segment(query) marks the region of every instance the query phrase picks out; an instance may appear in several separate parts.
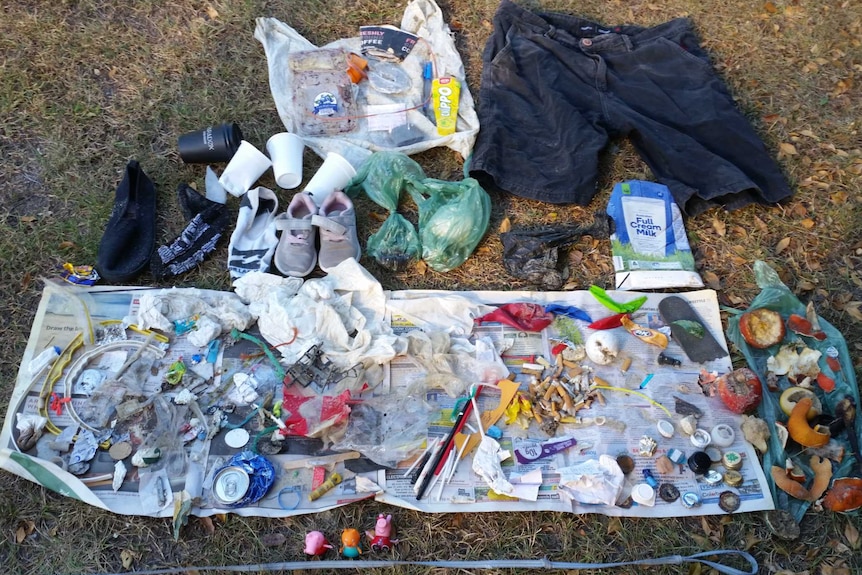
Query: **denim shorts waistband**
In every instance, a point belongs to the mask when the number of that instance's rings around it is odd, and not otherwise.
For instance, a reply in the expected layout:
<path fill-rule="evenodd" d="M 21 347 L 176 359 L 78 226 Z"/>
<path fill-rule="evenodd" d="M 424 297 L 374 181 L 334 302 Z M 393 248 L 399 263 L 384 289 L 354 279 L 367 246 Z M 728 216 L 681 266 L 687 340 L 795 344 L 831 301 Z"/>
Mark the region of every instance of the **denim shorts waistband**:
<path fill-rule="evenodd" d="M 645 27 L 629 25 L 620 25 L 608 26 L 568 14 L 545 12 L 532 12 L 508 0 L 502 0 L 494 19 L 506 29 L 515 26 L 522 29 L 526 28 L 543 35 L 574 43 L 585 38 L 609 37 L 605 40 L 594 43 L 592 51 L 611 49 L 620 46 L 648 42 L 660 37 L 672 38 L 684 33 L 693 31 L 694 27 L 689 18 L 679 18 L 651 27 Z M 621 35 L 629 38 L 625 43 L 620 39 Z M 610 38 L 616 36 L 616 41 Z"/>

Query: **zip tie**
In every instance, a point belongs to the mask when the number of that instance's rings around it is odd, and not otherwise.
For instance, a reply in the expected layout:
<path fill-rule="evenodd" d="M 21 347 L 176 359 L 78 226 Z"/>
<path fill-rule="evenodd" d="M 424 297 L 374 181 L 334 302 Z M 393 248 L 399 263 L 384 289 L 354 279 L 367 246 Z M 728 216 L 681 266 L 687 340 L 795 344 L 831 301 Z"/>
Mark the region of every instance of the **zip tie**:
<path fill-rule="evenodd" d="M 679 565 L 698 563 L 706 565 L 725 575 L 757 575 L 759 566 L 755 558 L 747 552 L 736 550 L 715 550 L 702 552 L 687 556 L 673 555 L 655 558 L 609 563 L 591 563 L 552 561 L 547 558 L 537 559 L 479 560 L 444 560 L 422 561 L 398 560 L 342 560 L 296 561 L 272 563 L 222 566 L 188 566 L 146 570 L 136 570 L 134 575 L 184 575 L 190 571 L 233 572 L 246 572 L 305 571 L 329 569 L 336 570 L 342 569 L 359 570 L 374 568 L 414 566 L 460 569 L 555 569 L 559 570 L 608 569 L 631 566 Z M 749 570 L 742 570 L 706 559 L 715 556 L 736 556 L 748 562 Z M 128 575 L 128 573 L 110 572 L 95 575 Z"/>

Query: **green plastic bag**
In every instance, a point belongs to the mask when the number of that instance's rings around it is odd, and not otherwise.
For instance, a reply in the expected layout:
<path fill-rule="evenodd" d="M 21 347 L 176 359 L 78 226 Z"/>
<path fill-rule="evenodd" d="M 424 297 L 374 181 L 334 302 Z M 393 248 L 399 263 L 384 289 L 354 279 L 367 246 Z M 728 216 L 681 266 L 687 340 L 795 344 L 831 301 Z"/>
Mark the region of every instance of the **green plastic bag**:
<path fill-rule="evenodd" d="M 344 191 L 353 198 L 362 190 L 373 201 L 389 211 L 390 215 L 377 232 L 368 238 L 366 250 L 380 265 L 397 271 L 405 269 L 421 257 L 435 271 L 446 272 L 459 266 L 469 257 L 487 231 L 490 219 L 490 198 L 475 179 L 467 178 L 459 183 L 426 178 L 421 166 L 405 155 L 393 152 L 377 152 L 367 160 Z M 411 223 L 396 211 L 401 194 L 405 188 L 419 208 L 419 229 L 418 234 Z"/>
<path fill-rule="evenodd" d="M 826 393 L 816 385 L 812 386 L 827 413 L 834 413 L 836 405 L 848 395 L 859 409 L 860 396 L 853 364 L 845 339 L 839 331 L 823 319 L 819 318 L 820 325 L 827 337 L 822 341 L 798 335 L 789 330 L 780 345 L 798 341 L 822 354 L 818 363 L 822 371 L 834 379 L 837 385 L 833 391 Z M 770 471 L 773 465 L 784 467 L 786 458 L 790 458 L 805 471 L 807 486 L 813 474 L 808 464 L 809 454 L 804 450 L 787 451 L 781 444 L 777 434 L 773 432 L 769 440 L 767 453 L 763 454 L 763 467 L 777 508 L 790 511 L 799 522 L 811 503 L 793 498 L 775 486 Z M 781 281 L 775 271 L 762 261 L 756 261 L 754 267 L 756 281 L 761 290 L 752 302 L 749 309 L 765 308 L 779 312 L 785 320 L 791 314 L 806 315 L 806 307 Z M 762 383 L 766 381 L 767 361 L 771 355 L 778 352 L 779 345 L 766 349 L 754 349 L 746 343 L 739 329 L 739 318 L 741 311 L 728 319 L 727 337 L 742 351 L 750 367 L 758 376 Z M 780 408 L 779 401 L 780 393 L 792 385 L 785 376 L 778 376 L 779 392 L 769 392 L 764 384 L 763 400 L 758 408 L 758 416 L 768 422 L 770 429 L 774 430 L 776 421 L 787 422 L 787 417 Z M 848 434 L 855 434 L 857 439 L 862 443 L 862 421 L 857 416 L 855 429 L 845 431 L 833 439 L 844 445 L 846 454 L 841 462 L 834 467 L 833 478 L 855 475 L 852 468 L 861 464 L 854 458 L 862 456 L 854 453 L 848 441 Z M 837 353 L 841 368 L 839 373 L 832 372 L 825 360 L 828 348 L 833 348 Z"/>
<path fill-rule="evenodd" d="M 366 245 L 366 252 L 370 255 L 381 265 L 394 271 L 400 271 L 406 269 L 421 257 L 421 247 L 419 237 L 413 225 L 396 211 L 402 191 L 409 182 L 417 182 L 426 178 L 421 166 L 406 155 L 392 152 L 379 152 L 372 155 L 363 165 L 345 189 L 345 193 L 354 198 L 362 190 L 375 203 L 388 210 L 390 214 L 378 231 L 370 236 Z"/>
<path fill-rule="evenodd" d="M 466 178 L 460 182 L 450 182 L 431 178 L 412 183 L 408 188 L 408 192 L 419 208 L 419 236 L 422 246 L 422 257 L 431 268 L 439 272 L 446 272 L 459 266 L 469 257 L 487 231 L 490 219 L 490 198 L 474 178 Z"/>

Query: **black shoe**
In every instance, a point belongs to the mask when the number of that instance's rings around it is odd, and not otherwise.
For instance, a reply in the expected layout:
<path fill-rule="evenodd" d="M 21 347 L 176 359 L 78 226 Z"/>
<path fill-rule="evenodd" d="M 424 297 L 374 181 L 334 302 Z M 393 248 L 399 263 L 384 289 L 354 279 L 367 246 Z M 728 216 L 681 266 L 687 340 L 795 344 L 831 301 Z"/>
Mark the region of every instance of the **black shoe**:
<path fill-rule="evenodd" d="M 131 160 L 127 165 L 124 177 L 117 189 L 113 210 L 102 237 L 99 247 L 96 267 L 101 277 L 110 283 L 122 283 L 132 280 L 142 273 L 148 266 L 155 246 L 156 204 L 156 194 L 154 185 L 140 167 L 137 161 Z"/>

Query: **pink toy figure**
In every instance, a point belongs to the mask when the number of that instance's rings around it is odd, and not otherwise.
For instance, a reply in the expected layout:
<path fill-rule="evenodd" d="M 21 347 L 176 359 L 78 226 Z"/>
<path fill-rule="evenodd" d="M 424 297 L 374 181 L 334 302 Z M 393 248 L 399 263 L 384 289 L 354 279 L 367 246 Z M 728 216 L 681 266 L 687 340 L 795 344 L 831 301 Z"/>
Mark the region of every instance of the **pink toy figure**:
<path fill-rule="evenodd" d="M 389 551 L 393 545 L 399 541 L 390 539 L 392 528 L 391 524 L 392 516 L 381 514 L 378 515 L 374 531 L 366 531 L 366 535 L 371 539 L 371 546 L 374 551 Z"/>
<path fill-rule="evenodd" d="M 323 556 L 328 550 L 333 548 L 326 539 L 323 533 L 319 531 L 310 531 L 305 538 L 305 547 L 304 552 L 310 556 Z"/>

